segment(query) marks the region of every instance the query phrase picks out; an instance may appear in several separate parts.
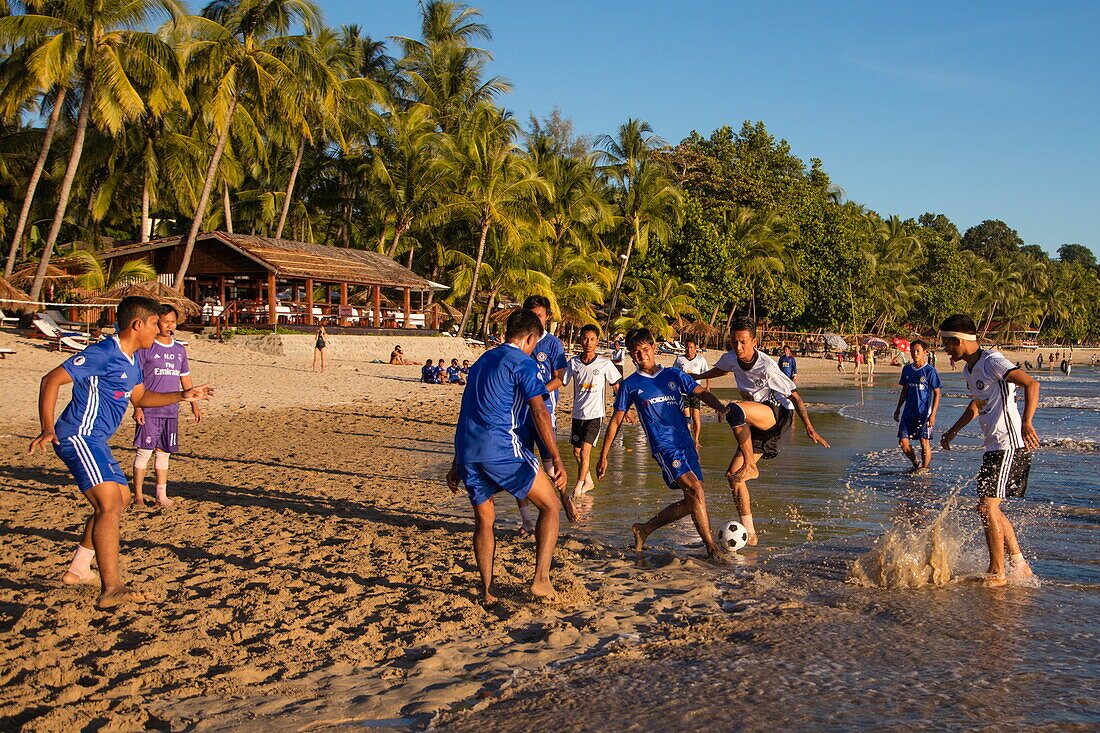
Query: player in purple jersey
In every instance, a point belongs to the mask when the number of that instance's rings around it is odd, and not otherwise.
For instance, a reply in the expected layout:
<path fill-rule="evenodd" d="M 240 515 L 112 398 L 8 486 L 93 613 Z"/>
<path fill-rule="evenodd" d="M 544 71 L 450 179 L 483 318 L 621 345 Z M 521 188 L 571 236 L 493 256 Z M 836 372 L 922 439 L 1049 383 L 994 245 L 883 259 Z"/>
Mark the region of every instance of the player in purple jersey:
<path fill-rule="evenodd" d="M 93 509 L 71 565 L 61 580 L 67 584 L 90 582 L 96 578 L 90 567 L 93 557 L 97 561 L 102 589 L 97 604 L 107 608 L 128 601 L 143 601 L 146 597 L 126 587 L 120 580 L 118 564 L 121 513 L 131 500 L 127 482 L 107 443 L 118 428 L 129 402 L 144 409 L 209 398 L 214 388 L 209 384 L 169 393 L 160 393 L 145 389 L 142 376 L 133 356 L 138 349 L 151 347 L 158 332 L 160 305 L 147 297 L 126 297 L 116 306 L 118 328 L 116 336 L 84 348 L 43 377 L 39 395 L 40 435 L 30 443 L 29 454 L 50 445 L 64 462 Z M 56 422 L 54 418 L 59 390 L 64 384 L 72 384 L 72 398 Z"/>
<path fill-rule="evenodd" d="M 137 450 L 134 463 L 133 493 L 136 505 L 144 505 L 143 485 L 150 458 L 155 457 L 155 500 L 158 505 L 170 507 L 176 503 L 167 497 L 169 455 L 178 451 L 178 404 L 156 408 L 134 408 L 133 415 L 136 425 L 134 446 Z M 158 392 L 167 392 L 189 389 L 193 386 L 186 348 L 173 338 L 178 321 L 178 312 L 170 305 L 163 305 L 157 338 L 149 349 L 138 350 L 135 355 L 143 374 L 146 389 Z M 195 423 L 201 422 L 202 414 L 197 402 L 191 402 L 191 408 Z"/>
<path fill-rule="evenodd" d="M 609 452 L 628 410 L 632 407 L 637 409 L 651 452 L 661 469 L 664 480 L 670 488 L 682 490 L 684 498 L 668 506 L 647 522 L 633 524 L 634 550 L 642 550 L 647 537 L 655 530 L 690 515 L 710 557 L 725 562 L 729 559 L 712 537 L 695 440 L 682 416 L 686 395 L 693 395 L 724 416 L 727 408 L 711 393 L 695 382 L 693 377 L 676 368 L 663 368 L 655 362 L 656 343 L 648 329 L 634 329 L 626 336 L 626 347 L 637 368 L 636 372 L 623 381 L 616 395 L 614 413 L 605 436 L 596 470 L 597 478 L 603 478 L 607 470 Z"/>

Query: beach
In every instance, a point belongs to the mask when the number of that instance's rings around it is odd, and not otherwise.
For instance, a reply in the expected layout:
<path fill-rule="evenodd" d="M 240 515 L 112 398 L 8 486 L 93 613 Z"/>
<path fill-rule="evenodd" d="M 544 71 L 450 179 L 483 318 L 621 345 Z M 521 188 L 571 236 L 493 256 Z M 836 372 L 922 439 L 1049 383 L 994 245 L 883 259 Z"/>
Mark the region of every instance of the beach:
<path fill-rule="evenodd" d="M 170 491 L 180 506 L 131 508 L 123 518 L 123 573 L 152 600 L 109 612 L 94 609 L 95 586 L 64 587 L 59 581 L 88 510 L 56 456 L 24 454 L 36 430 L 37 380 L 63 357 L 5 333 L 0 343 L 20 352 L 0 363 L 6 398 L 0 406 L 0 513 L 5 539 L 0 719 L 4 729 L 198 730 L 337 729 L 379 724 L 415 729 L 432 723 L 457 729 L 513 729 L 542 724 L 574 730 L 756 726 L 722 717 L 724 706 L 760 705 L 769 722 L 798 728 L 796 694 L 766 697 L 767 674 L 785 680 L 777 663 L 803 655 L 820 663 L 817 691 L 835 695 L 875 687 L 833 668 L 827 641 L 852 645 L 878 623 L 884 634 L 874 648 L 904 650 L 904 640 L 934 628 L 925 600 L 845 585 L 847 569 L 880 535 L 898 495 L 872 495 L 894 455 L 871 445 L 882 433 L 866 400 L 856 405 L 850 373 L 842 381 L 831 362 L 800 359 L 800 383 L 827 437 L 860 434 L 831 453 L 809 453 L 804 435 L 795 435 L 782 471 L 829 474 L 818 486 L 793 486 L 802 515 L 792 515 L 785 500 L 766 501 L 770 550 L 743 553 L 744 565 L 732 571 L 707 564 L 688 527 L 673 527 L 640 556 L 626 550 L 627 518 L 652 513 L 663 499 L 643 444 L 617 454 L 611 477 L 578 527 L 564 525 L 552 572 L 558 595 L 542 603 L 526 594 L 534 543 L 515 534 L 515 505 L 498 501 L 500 607 L 487 611 L 476 604 L 468 501 L 444 486 L 461 389 L 418 383 L 419 369 L 334 359 L 325 374 L 311 374 L 308 362 L 198 339 L 190 347 L 195 383 L 214 381 L 219 389 L 199 425 L 183 419 L 181 453 L 173 459 Z M 882 671 L 930 650 L 930 643 L 875 661 L 868 646 L 859 667 L 868 679 L 877 663 L 885 683 L 904 690 L 905 680 Z M 937 612 L 963 614 L 965 630 L 982 623 L 973 612 L 979 601 L 960 590 L 923 592 L 953 594 L 935 601 Z M 1062 705 L 1058 693 L 1050 719 L 1074 725 L 1091 724 L 1086 698 Z M 728 456 L 727 435 L 707 423 L 704 470 Z M 643 693 L 642 679 L 654 690 L 629 724 L 616 718 L 614 700 Z M 1051 592 L 1067 610 L 1095 609 L 1095 596 L 1057 588 Z M 898 369 L 880 364 L 874 394 L 888 405 Z M 133 461 L 128 417 L 112 443 L 124 469 Z M 1035 588 L 1011 588 L 1002 609 L 1037 603 Z M 1092 470 L 1096 455 L 1070 434 L 1078 453 L 1054 453 Z M 712 523 L 730 514 L 730 496 L 715 486 Z M 833 468 L 861 498 L 838 505 Z M 951 481 L 976 467 L 974 450 L 948 469 Z M 718 663 L 734 658 L 757 661 L 758 676 Z M 793 554 L 803 553 L 808 571 L 789 574 Z M 693 714 L 670 707 L 674 699 L 692 699 Z M 1076 521 L 1056 512 L 1058 522 L 1090 521 L 1087 501 Z M 1091 633 L 1066 621 L 1081 644 Z M 1016 712 L 1002 722 L 1034 720 Z M 927 718 L 952 725 L 967 718 Z M 815 509 L 814 487 L 827 497 Z M 1082 558 L 1091 574 L 1095 551 Z M 838 394 L 852 406 L 834 409 Z"/>

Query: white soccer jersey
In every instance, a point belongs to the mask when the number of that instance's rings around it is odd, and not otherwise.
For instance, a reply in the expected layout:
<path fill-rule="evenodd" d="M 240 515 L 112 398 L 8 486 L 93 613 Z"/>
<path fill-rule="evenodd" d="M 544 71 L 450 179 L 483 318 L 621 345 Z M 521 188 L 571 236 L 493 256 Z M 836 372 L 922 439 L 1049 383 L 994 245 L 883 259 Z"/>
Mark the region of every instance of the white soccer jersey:
<path fill-rule="evenodd" d="M 749 394 L 754 402 L 772 404 L 789 409 L 794 409 L 794 403 L 788 398 L 797 388 L 796 384 L 780 370 L 776 361 L 757 349 L 752 366 L 747 369 L 743 368 L 733 350 L 721 355 L 714 368 L 734 374 L 738 389 Z"/>
<path fill-rule="evenodd" d="M 673 367 L 680 369 L 688 374 L 697 375 L 706 372 L 709 368 L 706 360 L 701 354 L 697 354 L 695 358 L 689 359 L 682 355 L 678 356 L 674 362 Z"/>
<path fill-rule="evenodd" d="M 604 386 L 616 384 L 621 378 L 619 371 L 606 357 L 596 356 L 590 364 L 585 364 L 579 355 L 568 360 L 563 377 L 563 386 L 573 382 L 574 388 L 573 419 L 589 420 L 606 417 L 606 410 Z"/>
<path fill-rule="evenodd" d="M 986 450 L 1023 449 L 1025 445 L 1022 436 L 1022 421 L 1016 402 L 1016 386 L 1004 378 L 1017 367 L 998 351 L 982 349 L 973 369 L 964 366 L 964 376 L 972 399 L 977 402 L 979 411 L 979 423 L 984 434 Z"/>

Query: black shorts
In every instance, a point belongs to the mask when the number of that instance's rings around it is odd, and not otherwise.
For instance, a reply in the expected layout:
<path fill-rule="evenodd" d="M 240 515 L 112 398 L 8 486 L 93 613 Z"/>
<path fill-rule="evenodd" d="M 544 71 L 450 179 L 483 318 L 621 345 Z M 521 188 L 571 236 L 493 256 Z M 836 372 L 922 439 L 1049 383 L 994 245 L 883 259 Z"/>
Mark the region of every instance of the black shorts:
<path fill-rule="evenodd" d="M 750 425 L 750 430 L 754 453 L 761 455 L 762 459 L 772 459 L 778 455 L 778 440 L 784 431 L 790 427 L 793 421 L 793 411 L 789 409 L 773 404 L 766 404 L 772 409 L 776 425 L 765 431 Z"/>
<path fill-rule="evenodd" d="M 593 419 L 573 419 L 570 440 L 570 444 L 574 447 L 579 447 L 585 443 L 595 445 L 602 428 L 602 419 L 597 418 Z"/>
<path fill-rule="evenodd" d="M 1031 465 L 1031 452 L 1023 449 L 1011 449 L 1007 450 L 992 450 L 984 453 L 983 461 L 976 480 L 976 490 L 979 498 L 1023 498 L 1026 492 Z"/>
<path fill-rule="evenodd" d="M 684 399 L 684 407 L 689 409 L 698 410 L 702 410 L 702 402 L 700 398 L 693 394 L 687 394 Z"/>

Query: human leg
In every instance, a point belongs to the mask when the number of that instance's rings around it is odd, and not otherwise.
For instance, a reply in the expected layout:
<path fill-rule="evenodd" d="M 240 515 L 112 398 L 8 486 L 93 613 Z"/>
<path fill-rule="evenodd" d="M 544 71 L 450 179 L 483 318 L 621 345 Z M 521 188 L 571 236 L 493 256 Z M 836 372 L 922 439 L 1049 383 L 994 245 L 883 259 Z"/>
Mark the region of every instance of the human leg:
<path fill-rule="evenodd" d="M 494 604 L 497 600 L 492 591 L 495 556 L 495 536 L 494 532 L 495 518 L 495 505 L 491 496 L 488 500 L 474 506 L 475 522 L 473 541 L 475 559 L 479 572 L 481 584 L 481 600 L 484 605 Z"/>
<path fill-rule="evenodd" d="M 919 463 L 914 450 L 908 437 L 901 437 L 899 440 L 899 445 L 903 453 L 909 460 L 914 468 L 918 467 Z"/>
<path fill-rule="evenodd" d="M 989 586 L 1003 586 L 1006 582 L 1004 562 L 1005 546 L 1005 539 L 1004 526 L 1007 521 L 1004 517 L 999 505 L 1002 500 L 998 498 L 983 497 L 978 508 L 984 527 L 989 557 L 989 563 L 983 584 Z"/>
<path fill-rule="evenodd" d="M 143 484 L 148 467 L 149 461 L 153 454 L 153 450 L 140 448 L 136 452 L 134 463 L 133 484 L 133 490 L 134 502 L 141 507 L 145 504 L 143 492 Z"/>
<path fill-rule="evenodd" d="M 923 469 L 928 469 L 930 465 L 932 454 L 932 448 L 930 439 L 922 437 L 920 441 L 921 451 L 921 462 L 920 467 Z"/>
<path fill-rule="evenodd" d="M 534 577 L 531 586 L 532 595 L 542 597 L 553 595 L 554 590 L 550 580 L 549 571 L 554 548 L 559 534 L 561 505 L 558 495 L 548 475 L 541 470 L 536 475 L 526 499 L 538 508 L 538 518 L 535 529 L 536 543 L 536 561 Z"/>
<path fill-rule="evenodd" d="M 579 468 L 578 475 L 578 485 L 580 489 L 580 494 L 586 492 L 594 487 L 594 481 L 591 474 L 590 465 L 591 453 L 593 445 L 588 442 L 582 442 L 579 451 L 580 455 L 578 461 Z"/>
<path fill-rule="evenodd" d="M 692 435 L 697 449 L 701 447 L 699 440 L 701 429 L 701 410 L 693 407 L 694 408 L 690 408 L 690 418 Z"/>
<path fill-rule="evenodd" d="M 119 568 L 120 521 L 122 512 L 129 501 L 129 488 L 112 480 L 95 485 L 85 494 L 94 509 L 91 524 L 91 540 L 94 549 L 101 580 L 101 592 L 97 604 L 101 607 L 110 607 L 126 601 L 138 601 L 145 600 L 144 596 L 126 587 L 121 581 Z"/>
<path fill-rule="evenodd" d="M 744 464 L 744 453 L 739 449 L 733 458 L 727 470 L 726 475 L 731 491 L 737 503 L 739 512 L 739 521 L 745 526 L 748 533 L 747 545 L 754 546 L 758 544 L 758 538 L 753 521 L 750 492 L 745 478 L 737 478 Z M 755 463 L 762 459 L 762 454 L 752 454 Z M 753 451 L 750 446 L 749 453 Z"/>
<path fill-rule="evenodd" d="M 156 480 L 156 504 L 163 506 L 170 507 L 175 505 L 175 502 L 167 497 L 168 466 L 170 454 L 169 453 L 158 449 L 155 453 L 154 464 Z"/>

